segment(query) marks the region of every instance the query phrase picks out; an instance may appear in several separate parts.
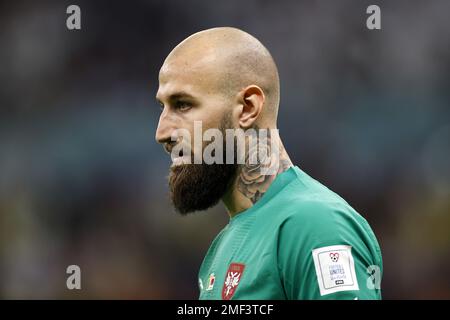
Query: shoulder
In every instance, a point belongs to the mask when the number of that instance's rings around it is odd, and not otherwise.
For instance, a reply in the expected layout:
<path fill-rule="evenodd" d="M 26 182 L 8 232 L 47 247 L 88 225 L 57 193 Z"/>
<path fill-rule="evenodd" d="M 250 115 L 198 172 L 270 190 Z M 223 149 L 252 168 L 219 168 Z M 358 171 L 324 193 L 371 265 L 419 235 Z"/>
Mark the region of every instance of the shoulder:
<path fill-rule="evenodd" d="M 337 242 L 342 243 L 359 242 L 361 236 L 371 232 L 367 221 L 351 206 L 341 197 L 337 194 L 312 178 L 304 176 L 290 185 L 288 189 L 284 190 L 284 197 L 285 203 L 283 209 L 276 213 L 278 222 L 279 234 L 295 239 L 299 244 L 307 242 L 312 243 L 316 245 Z"/>
<path fill-rule="evenodd" d="M 358 242 L 360 237 L 371 232 L 367 221 L 340 196 L 302 171 L 296 170 L 296 178 L 286 185 L 276 198 L 276 201 L 269 201 L 266 205 L 263 216 L 264 220 L 269 221 L 272 226 L 278 229 L 278 235 L 293 239 L 299 245 L 306 242 L 317 244 L 341 242 L 340 243 Z"/>
<path fill-rule="evenodd" d="M 346 202 L 342 199 L 338 197 L 323 198 L 317 197 L 313 197 L 306 199 L 299 199 L 291 202 L 292 209 L 286 214 L 282 218 L 279 225 L 278 234 L 278 247 L 281 255 L 282 253 L 290 255 L 297 251 L 303 257 L 308 255 L 314 250 L 318 248 L 323 248 L 340 245 L 352 247 L 358 259 L 368 265 L 376 263 L 381 265 L 381 254 L 379 246 L 375 236 L 367 221 Z"/>
<path fill-rule="evenodd" d="M 294 199 L 290 202 L 289 207 L 285 214 L 281 218 L 280 228 L 286 231 L 301 232 L 311 232 L 317 235 L 322 234 L 328 236 L 335 234 L 360 224 L 364 219 L 349 205 L 344 200 L 316 197 L 318 198 Z"/>

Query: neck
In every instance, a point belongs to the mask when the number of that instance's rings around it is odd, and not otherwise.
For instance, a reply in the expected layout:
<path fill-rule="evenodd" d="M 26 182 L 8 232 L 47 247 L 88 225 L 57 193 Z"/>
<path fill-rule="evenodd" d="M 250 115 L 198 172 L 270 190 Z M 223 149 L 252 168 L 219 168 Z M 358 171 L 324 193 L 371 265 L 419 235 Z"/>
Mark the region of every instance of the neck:
<path fill-rule="evenodd" d="M 270 143 L 268 143 L 269 148 L 270 162 L 264 162 L 274 164 L 274 170 L 269 171 L 270 175 L 262 170 L 255 169 L 256 166 L 261 168 L 261 164 L 248 164 L 249 155 L 247 151 L 245 159 L 247 159 L 245 164 L 240 165 L 233 183 L 228 191 L 222 199 L 225 206 L 230 217 L 231 218 L 248 209 L 261 199 L 277 176 L 287 170 L 293 165 L 286 151 L 283 146 L 280 137 L 270 137 L 269 135 L 268 140 L 277 139 L 279 152 L 278 151 L 279 156 L 270 152 Z"/>

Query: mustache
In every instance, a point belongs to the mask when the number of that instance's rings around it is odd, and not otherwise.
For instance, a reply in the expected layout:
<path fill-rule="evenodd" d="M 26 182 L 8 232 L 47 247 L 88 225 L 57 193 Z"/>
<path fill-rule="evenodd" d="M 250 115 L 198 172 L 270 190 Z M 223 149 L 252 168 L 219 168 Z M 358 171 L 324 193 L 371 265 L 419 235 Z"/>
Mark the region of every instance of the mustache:
<path fill-rule="evenodd" d="M 176 142 L 167 142 L 163 144 L 163 147 L 165 151 L 169 154 L 171 154 L 171 153 L 173 149 L 176 145 Z"/>
<path fill-rule="evenodd" d="M 172 156 L 172 152 L 175 147 L 182 143 L 183 142 L 179 142 L 173 141 L 175 142 L 168 142 L 164 143 L 163 147 L 168 154 Z M 188 150 L 192 157 L 193 155 L 193 153 L 191 149 L 191 146 L 187 145 L 183 148 L 180 148 L 179 152 L 180 153 L 174 156 L 183 156 L 183 152 L 184 150 Z"/>
<path fill-rule="evenodd" d="M 172 141 L 174 142 L 168 142 L 164 143 L 163 147 L 168 154 L 171 154 L 173 149 L 174 148 L 179 144 L 183 142 Z M 185 147 L 190 149 L 190 146 L 187 146 Z"/>

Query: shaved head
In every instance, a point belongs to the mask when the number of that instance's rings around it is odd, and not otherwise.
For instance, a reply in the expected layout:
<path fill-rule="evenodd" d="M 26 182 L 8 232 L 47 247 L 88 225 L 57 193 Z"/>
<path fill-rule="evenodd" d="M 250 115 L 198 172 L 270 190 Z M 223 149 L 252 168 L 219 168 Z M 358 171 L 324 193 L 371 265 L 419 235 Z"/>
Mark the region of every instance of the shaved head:
<path fill-rule="evenodd" d="M 178 74 L 183 73 L 190 82 L 195 78 L 196 84 L 202 86 L 208 90 L 218 92 L 231 98 L 247 86 L 254 85 L 262 89 L 265 100 L 258 122 L 264 121 L 270 125 L 275 125 L 278 111 L 279 99 L 279 78 L 277 68 L 271 55 L 261 42 L 251 35 L 239 29 L 228 27 L 221 27 L 201 31 L 190 36 L 177 45 L 167 57 L 160 71 L 160 83 L 176 71 Z"/>

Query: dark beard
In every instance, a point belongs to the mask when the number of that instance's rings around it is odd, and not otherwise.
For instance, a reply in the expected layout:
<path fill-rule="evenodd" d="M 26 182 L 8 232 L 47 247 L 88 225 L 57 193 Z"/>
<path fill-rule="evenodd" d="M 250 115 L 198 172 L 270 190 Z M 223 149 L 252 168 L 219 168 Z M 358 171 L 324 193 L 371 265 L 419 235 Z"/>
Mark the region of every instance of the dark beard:
<path fill-rule="evenodd" d="M 170 168 L 169 180 L 170 194 L 171 199 L 176 211 L 183 215 L 194 212 L 208 209 L 216 205 L 229 189 L 236 176 L 238 166 L 235 160 L 233 164 L 225 164 L 225 158 L 226 152 L 224 152 L 223 164 L 205 164 L 203 161 L 202 164 L 186 164 L 175 166 Z M 221 124 L 221 129 L 224 138 L 226 128 L 232 128 L 229 118 L 225 117 Z M 225 151 L 225 139 L 223 150 Z"/>
<path fill-rule="evenodd" d="M 171 168 L 171 172 L 169 178 L 169 182 L 171 198 L 174 206 L 179 213 L 183 215 L 196 211 L 200 211 L 208 209 L 216 205 L 226 192 L 234 179 L 236 171 L 236 166 L 231 164 L 203 164 L 189 164 L 176 166 Z"/>

